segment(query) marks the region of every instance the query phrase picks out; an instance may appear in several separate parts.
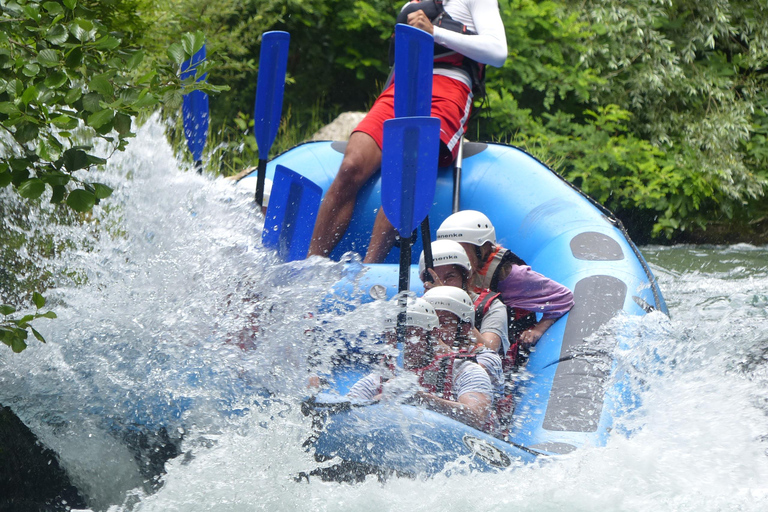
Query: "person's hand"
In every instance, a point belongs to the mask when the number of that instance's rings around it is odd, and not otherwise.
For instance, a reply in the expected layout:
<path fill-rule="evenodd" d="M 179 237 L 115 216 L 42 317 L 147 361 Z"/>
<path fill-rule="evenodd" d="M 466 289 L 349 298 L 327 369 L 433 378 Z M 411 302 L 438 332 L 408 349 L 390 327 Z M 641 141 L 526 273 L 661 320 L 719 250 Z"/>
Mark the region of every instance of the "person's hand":
<path fill-rule="evenodd" d="M 429 33 L 429 34 L 433 34 L 433 25 L 429 19 L 422 10 L 418 10 L 408 15 L 407 20 L 408 25 L 412 26 L 419 29 L 423 30 Z"/>
<path fill-rule="evenodd" d="M 431 268 L 427 268 L 426 271 L 428 272 L 432 279 L 431 281 L 425 281 L 424 286 L 425 292 L 433 288 L 440 286 L 444 286 L 443 282 L 438 276 L 436 272 Z"/>
<path fill-rule="evenodd" d="M 543 333 L 539 330 L 537 325 L 532 328 L 525 331 L 520 335 L 520 342 L 522 343 L 523 347 L 527 349 L 536 345 Z"/>

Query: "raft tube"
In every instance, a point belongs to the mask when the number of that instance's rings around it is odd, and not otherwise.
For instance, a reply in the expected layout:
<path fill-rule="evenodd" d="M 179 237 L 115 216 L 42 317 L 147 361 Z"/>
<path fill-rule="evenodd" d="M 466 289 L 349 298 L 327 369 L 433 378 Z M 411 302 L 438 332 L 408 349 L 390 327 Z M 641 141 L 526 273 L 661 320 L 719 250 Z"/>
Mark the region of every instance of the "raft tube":
<path fill-rule="evenodd" d="M 518 385 L 514 422 L 504 441 L 433 412 L 403 404 L 353 404 L 343 397 L 350 386 L 370 369 L 351 366 L 337 367 L 329 390 L 315 398 L 310 408 L 323 417 L 313 446 L 319 459 L 333 458 L 412 475 L 435 475 L 456 461 L 468 461 L 473 470 L 495 470 L 535 460 L 541 456 L 567 454 L 581 447 L 604 445 L 617 417 L 636 407 L 636 395 L 623 368 L 614 359 L 615 350 L 641 342 L 628 321 L 611 324 L 625 327 L 605 333 L 603 327 L 619 315 L 640 316 L 656 310 L 667 313 L 667 308 L 652 272 L 617 217 L 599 205 L 532 156 L 515 147 L 500 144 L 465 143 L 460 208 L 483 211 L 495 225 L 498 242 L 525 260 L 534 270 L 570 288 L 574 294 L 574 309 L 548 329 L 532 352 Z M 327 191 L 340 165 L 346 143 L 325 141 L 302 144 L 276 157 L 268 166 L 267 176 L 271 178 L 278 163 L 308 178 Z M 396 293 L 399 255 L 395 247 L 384 264 L 370 265 L 353 279 L 343 281 L 334 288 L 334 297 L 373 301 L 372 296 L 392 296 Z M 364 254 L 380 202 L 380 181 L 378 173 L 361 189 L 349 229 L 330 257 L 337 260 L 349 250 Z M 440 168 L 433 206 L 429 215 L 433 240 L 437 226 L 451 213 L 453 181 L 452 168 Z M 421 239 L 414 245 L 410 289 L 419 294 L 423 291 L 416 266 L 422 248 Z"/>

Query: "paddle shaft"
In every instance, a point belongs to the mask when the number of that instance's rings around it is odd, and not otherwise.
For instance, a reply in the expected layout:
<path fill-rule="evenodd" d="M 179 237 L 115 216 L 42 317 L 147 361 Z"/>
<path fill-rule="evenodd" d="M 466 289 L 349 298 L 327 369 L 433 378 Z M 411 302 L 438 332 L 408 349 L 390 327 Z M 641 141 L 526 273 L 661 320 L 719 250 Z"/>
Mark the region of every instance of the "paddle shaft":
<path fill-rule="evenodd" d="M 258 168 L 257 181 L 255 193 L 255 201 L 260 207 L 263 206 L 264 187 L 265 181 L 267 164 L 268 162 L 266 158 L 260 158 L 258 164 Z"/>
<path fill-rule="evenodd" d="M 400 243 L 400 267 L 398 288 L 398 292 L 408 291 L 410 282 L 410 272 L 411 248 L 412 238 L 410 237 L 405 238 L 401 236 Z"/>
<path fill-rule="evenodd" d="M 431 236 L 429 218 L 427 215 L 421 224 L 421 231 L 425 264 L 425 268 L 429 269 L 433 268 L 433 257 L 431 247 Z"/>
<path fill-rule="evenodd" d="M 459 145 L 458 152 L 454 167 L 454 171 L 453 196 L 452 213 L 457 213 L 460 209 L 460 187 L 462 174 L 463 154 L 464 141 L 462 136 L 459 141 Z"/>

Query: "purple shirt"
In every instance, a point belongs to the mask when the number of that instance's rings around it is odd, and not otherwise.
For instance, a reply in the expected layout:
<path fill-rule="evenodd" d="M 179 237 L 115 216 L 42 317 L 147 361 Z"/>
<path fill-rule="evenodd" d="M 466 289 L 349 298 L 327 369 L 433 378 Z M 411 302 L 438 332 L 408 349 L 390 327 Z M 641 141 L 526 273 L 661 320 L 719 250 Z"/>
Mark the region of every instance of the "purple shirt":
<path fill-rule="evenodd" d="M 501 294 L 502 300 L 507 306 L 544 314 L 542 319 L 557 319 L 566 314 L 574 305 L 572 292 L 566 287 L 532 270 L 530 266 L 524 265 L 512 265 L 510 273 L 507 278 L 498 283 L 498 290 Z"/>

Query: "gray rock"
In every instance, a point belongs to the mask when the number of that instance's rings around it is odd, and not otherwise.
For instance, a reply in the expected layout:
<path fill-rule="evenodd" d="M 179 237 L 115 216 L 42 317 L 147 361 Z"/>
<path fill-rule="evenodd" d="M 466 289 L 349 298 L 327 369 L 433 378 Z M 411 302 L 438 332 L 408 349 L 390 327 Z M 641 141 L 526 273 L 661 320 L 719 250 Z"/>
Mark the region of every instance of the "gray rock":
<path fill-rule="evenodd" d="M 347 141 L 350 135 L 359 122 L 363 119 L 366 114 L 365 112 L 346 112 L 341 114 L 333 121 L 322 128 L 311 137 L 311 140 L 322 140 Z"/>

